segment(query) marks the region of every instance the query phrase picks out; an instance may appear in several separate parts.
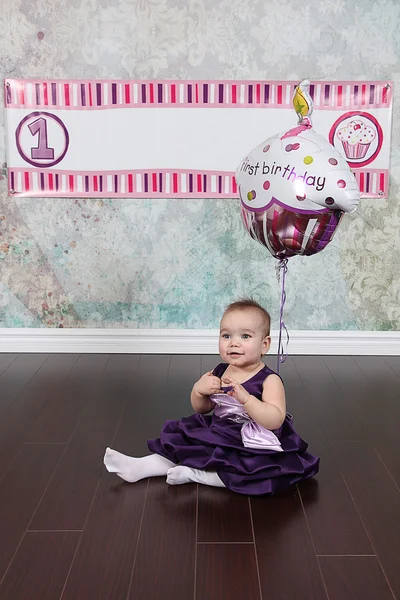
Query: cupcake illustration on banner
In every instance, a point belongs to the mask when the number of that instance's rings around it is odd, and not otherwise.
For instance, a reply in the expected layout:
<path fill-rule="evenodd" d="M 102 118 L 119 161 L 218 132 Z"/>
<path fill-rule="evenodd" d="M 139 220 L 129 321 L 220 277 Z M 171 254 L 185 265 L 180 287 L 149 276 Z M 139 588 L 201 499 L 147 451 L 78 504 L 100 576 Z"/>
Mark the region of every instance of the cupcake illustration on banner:
<path fill-rule="evenodd" d="M 383 132 L 379 123 L 375 117 L 369 113 L 360 111 L 351 111 L 340 116 L 332 126 L 329 135 L 329 141 L 344 157 L 351 168 L 358 168 L 366 166 L 375 160 L 381 150 L 383 139 Z"/>
<path fill-rule="evenodd" d="M 337 136 L 342 143 L 346 157 L 349 159 L 359 159 L 364 158 L 371 144 L 376 137 L 377 134 L 375 129 L 366 125 L 363 121 L 359 120 L 352 121 L 346 126 L 338 130 Z"/>

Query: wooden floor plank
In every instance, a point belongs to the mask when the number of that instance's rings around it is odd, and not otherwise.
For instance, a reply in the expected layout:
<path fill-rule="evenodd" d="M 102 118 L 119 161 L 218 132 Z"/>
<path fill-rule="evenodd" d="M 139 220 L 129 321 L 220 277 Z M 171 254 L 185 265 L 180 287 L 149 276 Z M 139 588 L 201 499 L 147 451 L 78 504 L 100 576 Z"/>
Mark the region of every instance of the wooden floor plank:
<path fill-rule="evenodd" d="M 14 362 L 19 355 L 17 354 L 7 353 L 3 353 L 1 354 L 0 355 L 0 375 Z"/>
<path fill-rule="evenodd" d="M 102 380 L 108 383 L 114 383 L 119 386 L 126 386 L 130 388 L 133 382 L 140 360 L 140 355 L 136 354 L 120 355 L 122 354 L 115 354 L 110 356 L 102 373 Z"/>
<path fill-rule="evenodd" d="M 165 388 L 165 398 L 163 404 L 162 417 L 163 421 L 168 420 L 177 420 L 194 413 L 190 403 L 190 396 L 194 383 L 200 378 L 201 372 L 201 365 L 200 356 L 192 355 L 182 356 L 184 355 L 171 355 Z"/>
<path fill-rule="evenodd" d="M 400 422 L 400 388 L 397 377 L 380 357 L 356 357 L 352 359 L 348 357 L 338 357 L 324 357 L 324 361 L 327 365 L 342 391 L 352 405 L 367 434 L 368 438 L 374 445 L 396 483 L 400 488 L 400 454 L 398 450 L 398 441 Z"/>
<path fill-rule="evenodd" d="M 386 389 L 390 385 L 394 390 L 398 392 L 400 382 L 400 378 L 395 369 L 391 368 L 390 363 L 390 358 L 382 357 L 360 356 L 354 356 L 353 358 L 356 363 L 363 372 L 367 378 L 374 386 L 379 387 L 383 385 Z M 392 365 L 394 362 L 392 359 Z"/>
<path fill-rule="evenodd" d="M 384 360 L 395 373 L 399 376 L 400 376 L 400 356 L 386 356 L 385 355 Z"/>
<path fill-rule="evenodd" d="M 399 442 L 388 436 L 378 439 L 374 438 L 373 443 L 375 448 L 383 463 L 399 489 L 400 489 L 400 456 L 398 443 Z"/>
<path fill-rule="evenodd" d="M 384 417 L 389 422 L 384 426 L 394 440 L 400 424 L 400 377 L 390 367 L 382 357 L 353 357 L 356 363 L 363 373 L 369 384 L 371 389 L 375 394 L 379 394 L 380 400 L 379 405 L 385 408 L 385 413 L 381 414 L 381 419 L 375 422 L 375 428 L 381 424 Z M 384 397 L 384 403 L 380 402 Z"/>
<path fill-rule="evenodd" d="M 283 380 L 285 391 L 287 407 L 287 412 L 292 413 L 294 427 L 297 433 L 309 444 L 308 451 L 318 456 L 320 452 L 326 448 L 327 442 L 327 438 L 317 413 L 314 407 L 310 393 L 299 374 L 293 357 L 289 357 L 281 367 L 281 376 Z"/>
<path fill-rule="evenodd" d="M 302 506 L 295 488 L 282 495 L 266 499 L 261 497 L 251 498 L 251 505 L 254 525 L 256 546 L 263 599 L 273 599 L 278 598 L 294 600 L 326 600 L 327 596 L 310 536 L 308 530 Z"/>
<path fill-rule="evenodd" d="M 369 535 L 384 571 L 396 596 L 400 596 L 400 572 L 399 567 L 400 545 L 400 492 L 388 474 L 371 443 L 367 442 L 336 442 L 334 446 L 342 471 Z"/>
<path fill-rule="evenodd" d="M 29 382 L 26 389 L 33 391 L 50 389 L 62 385 L 65 378 L 67 378 L 74 367 L 79 364 L 80 354 L 59 354 L 57 353 L 49 355 L 47 359 Z"/>
<path fill-rule="evenodd" d="M 0 587 L 0 600 L 31 600 L 35 598 L 42 600 L 54 600 L 59 598 L 63 588 L 79 539 L 79 533 L 75 532 L 43 532 L 37 533 L 27 533 L 24 538 Z"/>
<path fill-rule="evenodd" d="M 83 386 L 86 386 L 100 377 L 110 360 L 110 356 L 106 354 L 81 354 L 74 365 L 73 372 L 70 376 L 74 378 L 74 382 Z"/>
<path fill-rule="evenodd" d="M 55 391 L 51 398 L 48 398 L 37 419 L 25 433 L 26 442 L 44 442 L 63 443 L 67 444 L 71 438 L 89 399 L 89 393 L 71 381 L 65 384 L 61 389 Z"/>
<path fill-rule="evenodd" d="M 218 353 L 214 355 L 202 355 L 201 358 L 201 365 L 200 369 L 201 371 L 201 375 L 202 375 L 207 372 L 212 371 L 222 360 Z"/>
<path fill-rule="evenodd" d="M 79 355 L 60 355 L 56 354 L 50 356 L 29 382 L 2 417 L 0 421 L 0 439 L 18 440 L 22 442 L 29 441 L 36 422 L 46 410 L 46 406 L 51 404 L 57 400 L 64 381 L 73 370 Z M 42 441 L 40 438 L 32 441 Z"/>
<path fill-rule="evenodd" d="M 373 420 L 373 428 L 375 425 L 376 413 L 377 409 L 375 392 L 371 394 L 371 385 L 355 361 L 353 357 L 333 356 L 324 356 L 323 359 L 330 371 L 336 382 L 347 399 L 352 405 L 358 417 L 362 422 L 367 434 L 367 438 L 370 439 L 371 425 Z M 383 402 L 383 409 L 385 409 L 385 398 L 382 398 Z"/>
<path fill-rule="evenodd" d="M 330 600 L 393 600 L 394 597 L 388 585 L 387 581 L 375 556 L 331 556 L 319 558 L 322 572 Z"/>
<path fill-rule="evenodd" d="M 198 515 L 198 531 L 197 538 L 198 542 L 253 542 L 253 536 L 248 497 L 246 496 L 233 493 L 225 489 L 213 488 L 202 485 L 199 488 Z"/>
<path fill-rule="evenodd" d="M 21 445 L 18 441 L 14 441 L 10 440 L 2 441 L 0 439 L 0 481 L 16 456 L 19 449 L 20 449 Z"/>
<path fill-rule="evenodd" d="M 196 600 L 220 600 L 224 599 L 235 600 L 241 600 L 246 599 L 257 600 L 261 599 L 254 548 L 253 544 L 199 544 L 197 551 Z M 271 596 L 271 598 L 278 598 L 278 596 Z M 266 594 L 265 598 L 270 598 Z"/>
<path fill-rule="evenodd" d="M 148 481 L 144 480 L 135 484 L 119 483 L 114 476 L 106 473 L 103 477 L 86 526 L 61 600 L 126 600 L 128 592 L 146 496 Z M 147 575 L 151 576 L 151 569 Z"/>
<path fill-rule="evenodd" d="M 99 390 L 99 381 L 103 381 L 103 374 L 109 363 L 109 356 L 102 354 L 97 355 L 81 355 L 74 365 L 63 383 L 56 391 L 51 394 L 36 421 L 31 427 L 27 435 L 27 441 L 34 442 L 57 442 L 68 443 L 82 415 L 94 393 L 94 389 Z"/>
<path fill-rule="evenodd" d="M 0 400 L 0 416 L 4 413 L 36 373 L 47 360 L 48 356 L 43 354 L 22 354 L 0 375 L 0 387 L 1 391 Z"/>
<path fill-rule="evenodd" d="M 58 462 L 64 449 L 63 445 L 35 444 L 33 445 L 24 445 L 10 468 L 0 483 L 0 529 L 1 533 L 0 554 L 0 577 L 1 579 L 34 513 Z"/>
<path fill-rule="evenodd" d="M 114 385 L 106 385 L 101 380 L 87 391 L 91 396 L 75 431 L 34 518 L 30 528 L 37 530 L 79 530 L 83 529 L 99 480 L 104 471 L 103 462 L 104 448 L 113 436 L 121 415 L 122 410 L 127 398 L 126 389 L 117 393 Z"/>
<path fill-rule="evenodd" d="M 308 391 L 316 413 L 328 438 L 334 440 L 365 440 L 366 436 L 365 432 L 352 406 L 344 396 L 332 375 L 321 357 L 297 356 L 294 361 L 300 376 Z"/>
<path fill-rule="evenodd" d="M 140 359 L 138 370 L 132 384 L 129 395 L 113 444 L 114 449 L 131 456 L 141 456 L 150 454 L 147 445 L 147 440 L 159 436 L 163 423 L 163 405 L 165 401 L 165 389 L 170 362 L 170 355 L 143 355 Z"/>
<path fill-rule="evenodd" d="M 353 357 L 355 362 L 369 383 L 370 389 L 381 395 L 384 401 L 382 405 L 385 409 L 386 415 L 392 423 L 400 424 L 400 407 L 399 403 L 400 395 L 400 378 L 386 362 L 382 357 L 363 357 Z"/>
<path fill-rule="evenodd" d="M 320 471 L 314 479 L 301 484 L 299 488 L 317 554 L 372 554 L 372 548 L 369 540 L 333 455 L 332 451 L 309 398 L 309 392 L 304 385 L 291 358 L 284 363 L 282 371 L 288 403 L 288 409 L 294 414 L 294 425 L 296 430 L 310 445 L 309 450 L 320 457 Z"/>
<path fill-rule="evenodd" d="M 398 412 L 399 380 L 397 376 L 385 362 L 377 357 L 352 357 L 328 356 L 323 359 L 339 386 L 342 392 L 355 409 L 358 419 L 361 420 L 369 438 L 372 431 L 376 429 L 377 419 L 379 415 L 389 419 L 400 416 Z M 379 393 L 379 403 L 375 401 Z"/>
<path fill-rule="evenodd" d="M 170 486 L 161 478 L 154 478 L 150 481 L 138 548 L 128 600 L 135 600 L 139 598 L 150 600 L 157 600 L 161 598 L 192 599 L 194 591 L 196 527 L 196 509 L 197 485 L 193 484 L 177 486 Z"/>
<path fill-rule="evenodd" d="M 299 485 L 299 489 L 317 554 L 368 554 L 373 553 L 370 541 L 341 475 L 331 454 L 327 451 L 321 455 L 321 469 L 317 480 L 304 482 Z"/>
<path fill-rule="evenodd" d="M 72 396 L 62 397 L 70 407 L 64 415 L 69 415 L 67 430 L 53 408 L 47 418 L 42 421 L 40 431 L 46 435 L 47 430 L 44 425 L 48 423 L 54 437 L 70 436 L 79 418 L 80 420 L 66 452 L 45 495 L 31 526 L 34 529 L 52 530 L 69 529 L 82 530 L 100 478 L 104 472 L 103 459 L 105 447 L 111 443 L 125 405 L 132 397 L 130 389 L 139 360 L 138 356 L 126 359 L 121 363 L 104 355 L 88 355 L 77 363 L 77 372 L 70 376 L 72 388 L 66 387 Z"/>

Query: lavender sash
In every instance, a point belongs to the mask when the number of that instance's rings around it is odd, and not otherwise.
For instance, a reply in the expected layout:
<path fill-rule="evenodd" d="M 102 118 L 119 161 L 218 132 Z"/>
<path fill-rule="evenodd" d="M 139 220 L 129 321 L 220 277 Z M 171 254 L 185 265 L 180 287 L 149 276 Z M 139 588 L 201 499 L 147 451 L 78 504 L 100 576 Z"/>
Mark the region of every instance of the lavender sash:
<path fill-rule="evenodd" d="M 257 449 L 266 449 L 279 452 L 283 451 L 279 440 L 273 432 L 258 424 L 247 414 L 242 404 L 233 397 L 223 393 L 210 395 L 211 400 L 215 405 L 214 414 L 221 419 L 229 419 L 238 423 L 242 423 L 241 433 L 242 441 L 244 447 Z"/>

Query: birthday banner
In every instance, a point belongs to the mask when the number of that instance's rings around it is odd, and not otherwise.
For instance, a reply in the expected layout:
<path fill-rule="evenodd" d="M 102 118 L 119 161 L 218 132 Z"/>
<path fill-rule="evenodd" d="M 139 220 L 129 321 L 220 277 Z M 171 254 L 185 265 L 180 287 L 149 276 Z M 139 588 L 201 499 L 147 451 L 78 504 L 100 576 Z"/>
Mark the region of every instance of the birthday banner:
<path fill-rule="evenodd" d="M 296 125 L 297 119 L 292 103 L 293 91 L 298 82 L 282 81 L 114 81 L 52 80 L 44 81 L 6 79 L 5 84 L 5 104 L 9 193 L 14 196 L 39 197 L 230 198 L 239 197 L 234 174 L 247 149 L 260 144 L 273 133 L 287 130 Z M 391 81 L 312 81 L 309 90 L 314 103 L 313 126 L 318 133 L 325 136 L 345 158 L 356 176 L 362 197 L 387 197 L 388 189 L 393 85 Z M 274 170 L 274 165 L 264 164 L 257 168 Z"/>

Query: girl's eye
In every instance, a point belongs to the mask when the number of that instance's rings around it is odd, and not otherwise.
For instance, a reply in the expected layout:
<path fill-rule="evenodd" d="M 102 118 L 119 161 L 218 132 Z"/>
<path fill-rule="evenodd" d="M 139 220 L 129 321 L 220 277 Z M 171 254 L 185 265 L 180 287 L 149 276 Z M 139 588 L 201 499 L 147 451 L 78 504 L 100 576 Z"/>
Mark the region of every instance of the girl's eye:
<path fill-rule="evenodd" d="M 244 339 L 250 339 L 250 335 L 248 334 L 243 334 L 242 337 Z"/>
<path fill-rule="evenodd" d="M 229 339 L 229 335 L 227 334 L 222 334 L 222 338 L 225 339 Z"/>

